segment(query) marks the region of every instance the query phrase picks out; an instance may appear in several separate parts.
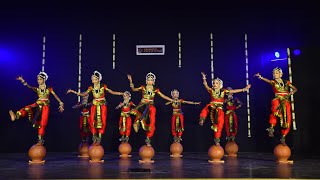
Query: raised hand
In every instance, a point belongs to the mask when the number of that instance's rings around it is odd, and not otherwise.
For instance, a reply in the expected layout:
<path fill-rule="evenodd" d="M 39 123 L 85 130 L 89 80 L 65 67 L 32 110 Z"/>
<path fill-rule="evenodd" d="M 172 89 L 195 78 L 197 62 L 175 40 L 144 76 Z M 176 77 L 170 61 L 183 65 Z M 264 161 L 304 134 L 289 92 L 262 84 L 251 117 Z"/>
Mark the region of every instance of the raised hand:
<path fill-rule="evenodd" d="M 204 79 L 206 79 L 206 74 L 203 72 L 201 72 L 203 80 Z"/>
<path fill-rule="evenodd" d="M 261 77 L 260 73 L 257 73 L 253 76 L 255 77 L 258 76 L 256 77 Z"/>
<path fill-rule="evenodd" d="M 23 82 L 24 80 L 22 76 L 21 76 L 19 76 L 15 79 L 20 81 Z"/>
<path fill-rule="evenodd" d="M 76 92 L 74 90 L 70 89 L 68 91 L 67 89 L 67 94 L 72 93 L 76 94 Z"/>
<path fill-rule="evenodd" d="M 251 88 L 251 84 L 248 84 L 244 89 L 244 91 L 246 91 L 249 92 L 247 91 Z"/>

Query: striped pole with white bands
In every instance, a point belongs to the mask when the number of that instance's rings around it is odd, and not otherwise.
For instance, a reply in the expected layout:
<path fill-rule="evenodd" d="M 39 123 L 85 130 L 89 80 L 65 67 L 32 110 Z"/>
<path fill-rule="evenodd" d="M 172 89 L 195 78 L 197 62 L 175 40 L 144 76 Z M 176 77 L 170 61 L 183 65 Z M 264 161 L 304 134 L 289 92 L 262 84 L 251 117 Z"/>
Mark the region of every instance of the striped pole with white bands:
<path fill-rule="evenodd" d="M 112 61 L 113 69 L 117 68 L 116 67 L 116 60 L 115 55 L 116 51 L 115 50 L 116 40 L 116 36 L 117 35 L 113 34 L 113 38 L 112 49 Z"/>
<path fill-rule="evenodd" d="M 210 33 L 210 52 L 211 66 L 211 84 L 213 84 L 214 78 L 214 66 L 213 55 L 214 57 L 213 52 L 214 52 L 213 49 L 213 35 L 214 34 Z"/>
<path fill-rule="evenodd" d="M 295 118 L 295 113 L 294 98 L 292 94 L 291 97 L 291 104 L 292 116 L 293 130 L 297 130 Z M 289 78 L 289 80 L 292 84 L 292 74 L 291 59 L 290 48 L 287 48 L 287 54 L 288 58 L 287 56 L 288 62 Z M 289 90 L 292 91 L 292 89 Z"/>
<path fill-rule="evenodd" d="M 79 60 L 78 64 L 79 62 L 78 67 L 78 93 L 81 93 L 81 75 L 82 65 L 81 67 L 82 61 L 82 34 L 80 34 L 79 39 L 79 52 L 78 59 L 79 57 L 78 61 Z M 80 95 L 79 97 L 78 95 L 78 101 L 80 104 L 81 99 Z"/>
<path fill-rule="evenodd" d="M 46 38 L 47 37 L 43 36 L 43 40 L 42 51 L 42 72 L 44 72 L 45 62 L 45 53 L 46 47 L 45 49 L 46 42 Z"/>
<path fill-rule="evenodd" d="M 251 137 L 251 127 L 250 110 L 250 90 L 248 90 L 246 96 L 247 96 L 246 100 L 247 98 L 247 116 L 248 132 L 248 137 Z M 248 44 L 247 39 L 248 41 L 247 34 L 245 34 L 245 53 L 246 69 L 246 85 L 249 85 L 249 81 L 248 64 Z"/>

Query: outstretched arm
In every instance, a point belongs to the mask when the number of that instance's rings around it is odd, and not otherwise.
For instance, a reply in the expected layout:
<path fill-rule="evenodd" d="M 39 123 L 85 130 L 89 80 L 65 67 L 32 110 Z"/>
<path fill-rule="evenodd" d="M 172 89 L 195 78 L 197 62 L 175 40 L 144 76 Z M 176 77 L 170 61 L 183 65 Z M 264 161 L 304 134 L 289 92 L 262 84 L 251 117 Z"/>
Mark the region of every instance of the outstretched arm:
<path fill-rule="evenodd" d="M 235 93 L 244 92 L 249 90 L 251 86 L 251 84 L 247 85 L 245 88 L 239 89 L 234 89 L 228 91 L 231 93 Z"/>
<path fill-rule="evenodd" d="M 127 76 L 130 84 L 130 86 L 133 92 L 134 91 L 138 91 L 141 89 L 139 88 L 135 88 L 133 82 L 132 83 L 132 79 L 131 75 L 128 74 Z"/>
<path fill-rule="evenodd" d="M 265 78 L 264 77 L 259 74 L 261 73 L 257 73 L 253 76 L 256 77 L 260 78 L 259 79 L 264 81 L 270 84 L 271 82 L 269 79 Z"/>
<path fill-rule="evenodd" d="M 203 72 L 201 72 L 203 81 L 203 83 L 207 91 L 210 92 L 212 90 L 208 85 L 206 79 L 206 74 Z"/>
<path fill-rule="evenodd" d="M 33 87 L 28 84 L 23 78 L 22 76 L 19 76 L 15 79 L 18 80 L 25 86 L 30 89 L 35 90 L 36 88 L 37 87 Z"/>
<path fill-rule="evenodd" d="M 156 93 L 162 98 L 168 101 L 172 102 L 174 100 L 172 99 L 167 96 L 163 94 L 159 91 Z"/>
<path fill-rule="evenodd" d="M 88 95 L 88 92 L 80 93 L 75 91 L 71 89 L 70 88 L 67 92 L 67 94 L 71 93 L 75 94 L 79 96 L 82 96 L 83 97 Z"/>
<path fill-rule="evenodd" d="M 108 88 L 107 90 L 110 94 L 117 95 L 123 95 L 125 93 L 121 92 L 114 91 Z"/>
<path fill-rule="evenodd" d="M 186 101 L 184 99 L 183 103 L 187 104 L 198 105 L 202 102 L 200 102 Z"/>

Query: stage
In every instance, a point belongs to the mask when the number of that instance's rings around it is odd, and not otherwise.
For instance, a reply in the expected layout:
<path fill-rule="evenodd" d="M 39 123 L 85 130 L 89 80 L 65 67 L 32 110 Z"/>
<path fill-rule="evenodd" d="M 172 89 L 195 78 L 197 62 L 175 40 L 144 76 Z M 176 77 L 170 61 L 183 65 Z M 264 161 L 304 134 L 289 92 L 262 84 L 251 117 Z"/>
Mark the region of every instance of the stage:
<path fill-rule="evenodd" d="M 153 159 L 155 163 L 139 163 L 140 158 L 137 152 L 133 152 L 131 158 L 123 159 L 119 159 L 119 153 L 113 152 L 105 152 L 103 159 L 104 163 L 90 163 L 89 159 L 77 157 L 79 153 L 61 153 L 47 152 L 45 164 L 28 164 L 29 158 L 27 153 L 18 153 L 0 154 L 0 179 L 121 179 L 192 179 L 223 178 L 234 179 L 238 178 L 245 179 L 269 179 L 273 178 L 290 179 L 320 179 L 320 157 L 314 157 L 299 159 L 289 159 L 294 160 L 293 164 L 277 164 L 272 153 L 258 153 L 240 152 L 237 158 L 223 157 L 224 163 L 215 163 L 213 164 L 208 162 L 208 156 L 206 152 L 201 153 L 199 152 L 194 153 L 190 152 L 183 153 L 183 158 L 170 158 L 169 152 L 156 152 Z"/>

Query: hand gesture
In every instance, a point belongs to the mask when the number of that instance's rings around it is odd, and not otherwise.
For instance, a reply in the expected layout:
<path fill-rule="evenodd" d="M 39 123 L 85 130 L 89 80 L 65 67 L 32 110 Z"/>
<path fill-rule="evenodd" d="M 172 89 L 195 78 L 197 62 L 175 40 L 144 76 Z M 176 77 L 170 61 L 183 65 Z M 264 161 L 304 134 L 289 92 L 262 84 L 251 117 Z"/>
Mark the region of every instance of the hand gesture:
<path fill-rule="evenodd" d="M 261 77 L 260 73 L 257 73 L 253 76 L 255 77 L 258 76 L 256 77 Z"/>
<path fill-rule="evenodd" d="M 68 91 L 67 89 L 67 94 L 72 93 L 76 93 L 74 90 L 70 89 Z"/>
<path fill-rule="evenodd" d="M 63 112 L 64 110 L 64 104 L 62 103 L 60 103 L 58 110 L 59 108 L 59 112 Z"/>
<path fill-rule="evenodd" d="M 244 89 L 244 91 L 246 91 L 249 92 L 247 91 L 251 88 L 251 84 L 248 84 Z"/>
<path fill-rule="evenodd" d="M 203 72 L 201 72 L 203 80 L 204 79 L 206 79 L 206 74 Z"/>
<path fill-rule="evenodd" d="M 24 80 L 22 76 L 21 76 L 19 76 L 15 79 L 20 81 L 23 82 Z"/>

